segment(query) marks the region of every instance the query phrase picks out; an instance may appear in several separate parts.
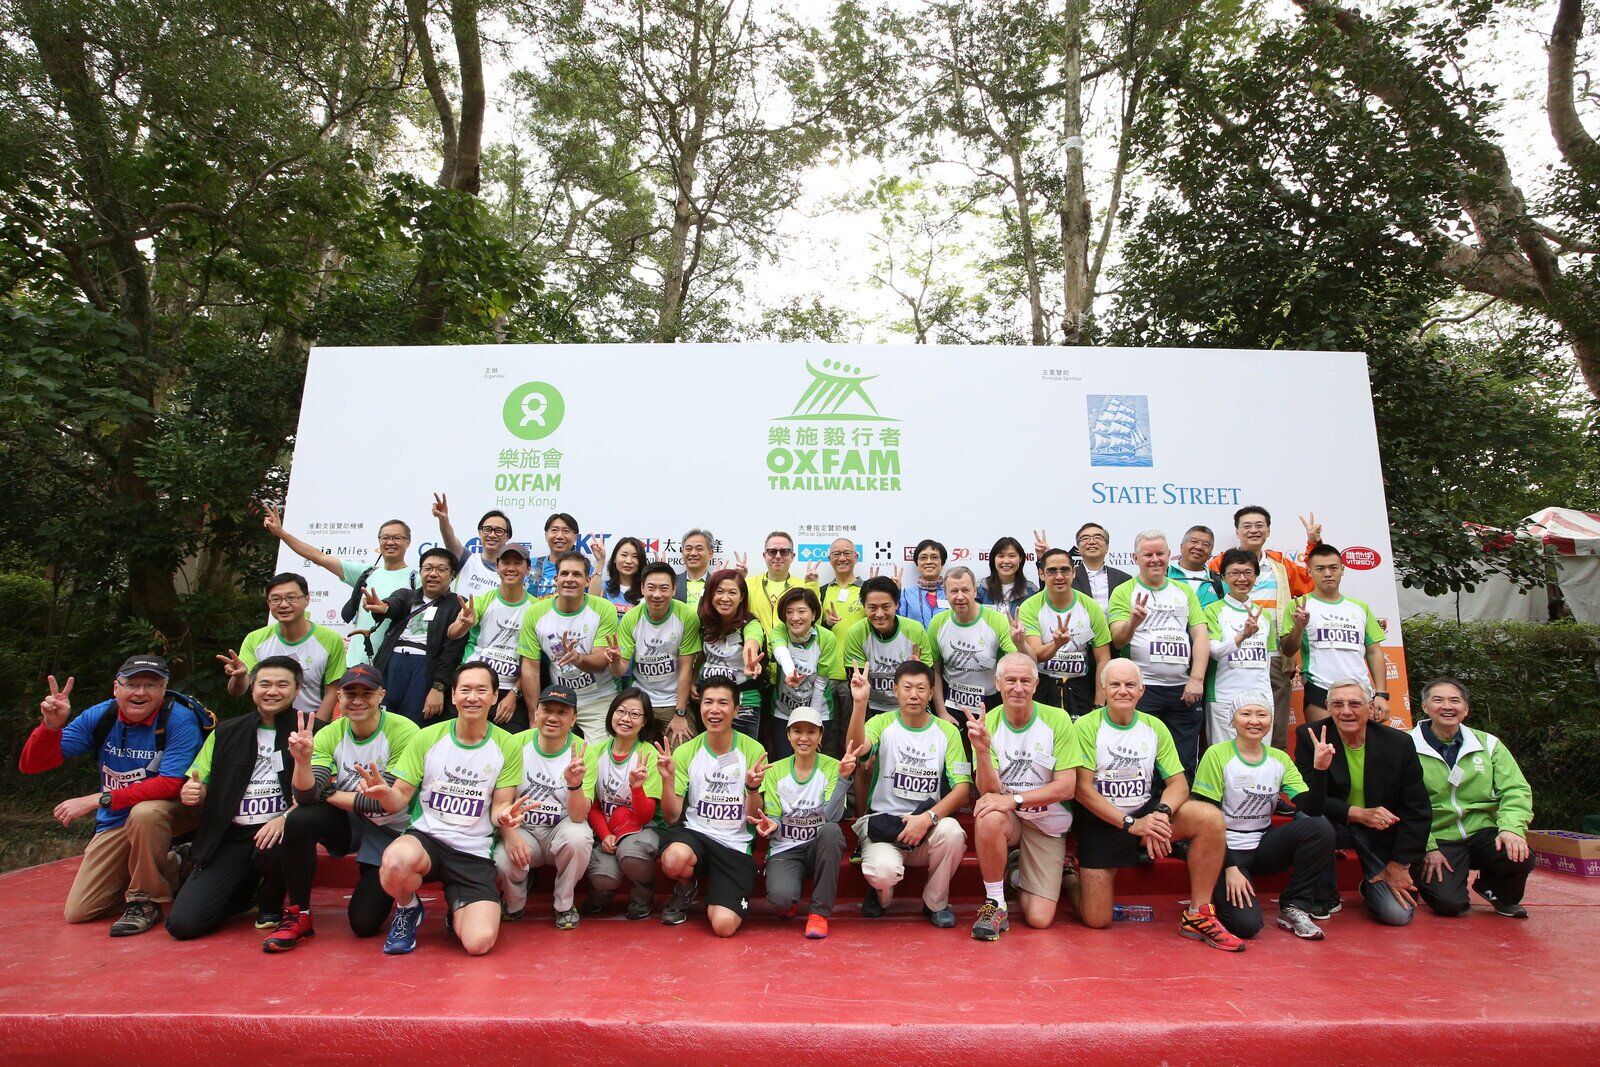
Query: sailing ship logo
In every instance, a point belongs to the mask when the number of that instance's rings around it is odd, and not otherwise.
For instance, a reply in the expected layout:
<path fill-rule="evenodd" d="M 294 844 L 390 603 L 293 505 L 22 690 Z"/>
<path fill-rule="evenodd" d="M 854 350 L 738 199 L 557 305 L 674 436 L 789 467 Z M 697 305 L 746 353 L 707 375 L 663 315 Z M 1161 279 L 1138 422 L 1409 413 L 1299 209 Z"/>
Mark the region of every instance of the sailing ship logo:
<path fill-rule="evenodd" d="M 1146 395 L 1088 395 L 1087 400 L 1091 467 L 1149 467 L 1153 466 L 1148 399 Z"/>
<path fill-rule="evenodd" d="M 808 360 L 805 366 L 812 379 L 789 415 L 780 417 L 784 421 L 863 421 L 894 422 L 899 420 L 881 415 L 864 388 L 866 383 L 874 380 L 878 375 L 864 375 L 861 368 L 841 361 L 826 359 L 820 370 Z"/>

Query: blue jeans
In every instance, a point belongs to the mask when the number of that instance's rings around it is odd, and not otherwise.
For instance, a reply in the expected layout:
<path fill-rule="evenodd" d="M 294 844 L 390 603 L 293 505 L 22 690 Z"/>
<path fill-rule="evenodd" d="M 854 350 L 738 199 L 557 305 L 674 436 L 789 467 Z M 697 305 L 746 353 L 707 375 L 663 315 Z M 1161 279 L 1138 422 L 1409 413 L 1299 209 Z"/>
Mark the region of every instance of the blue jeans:
<path fill-rule="evenodd" d="M 1163 722 L 1169 730 L 1185 774 L 1191 784 L 1200 758 L 1200 741 L 1205 712 L 1205 704 L 1203 700 L 1191 705 L 1182 700 L 1184 686 L 1147 686 L 1137 705 L 1137 710 L 1147 713 Z"/>
<path fill-rule="evenodd" d="M 1372 882 L 1372 878 L 1384 869 L 1388 862 L 1377 855 L 1372 848 L 1370 832 L 1366 827 L 1333 824 L 1336 849 L 1354 849 L 1360 862 L 1363 875 L 1361 893 L 1369 914 L 1379 923 L 1392 926 L 1408 925 L 1414 916 L 1414 907 L 1402 904 L 1393 894 L 1386 884 Z M 1330 864 L 1322 877 L 1318 892 L 1318 900 L 1330 903 L 1338 897 L 1335 865 Z"/>
<path fill-rule="evenodd" d="M 410 720 L 419 726 L 432 725 L 423 719 L 423 707 L 431 686 L 426 655 L 396 654 L 391 655 L 383 673 L 386 685 L 385 704 L 388 709 Z"/>

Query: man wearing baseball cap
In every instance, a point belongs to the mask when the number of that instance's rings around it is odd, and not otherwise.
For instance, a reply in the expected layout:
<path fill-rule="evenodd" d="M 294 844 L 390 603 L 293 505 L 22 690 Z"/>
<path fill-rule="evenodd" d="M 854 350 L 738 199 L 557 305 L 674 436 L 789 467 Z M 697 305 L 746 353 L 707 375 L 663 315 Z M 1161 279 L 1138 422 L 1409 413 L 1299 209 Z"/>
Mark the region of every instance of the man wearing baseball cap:
<path fill-rule="evenodd" d="M 313 936 L 310 898 L 320 842 L 333 857 L 356 852 L 360 875 L 348 903 L 347 914 L 353 934 L 364 939 L 380 933 L 388 921 L 393 901 L 380 885 L 379 870 L 384 849 L 409 826 L 409 811 L 390 813 L 361 790 L 362 772 L 382 774 L 392 785 L 394 766 L 419 728 L 403 716 L 383 710 L 384 684 L 381 673 L 369 663 L 349 668 L 336 684 L 336 718 L 312 736 L 307 722 L 288 739 L 288 750 L 293 761 L 291 784 L 295 806 L 287 815 L 280 859 L 288 904 L 276 929 L 263 943 L 264 952 L 284 952 Z"/>
<path fill-rule="evenodd" d="M 762 836 L 769 839 L 765 875 L 767 899 L 778 914 L 789 919 L 797 914 L 803 881 L 810 877 L 814 884 L 804 936 L 811 940 L 828 937 L 828 921 L 834 905 L 844 839 L 839 822 L 851 790 L 858 755 L 867 749 L 847 749 L 843 761 L 819 753 L 824 727 L 820 712 L 807 705 L 790 710 L 786 733 L 794 754 L 767 768 L 759 791 L 747 793 L 747 815 Z"/>
<path fill-rule="evenodd" d="M 574 900 L 575 886 L 586 871 L 595 839 L 587 821 L 591 800 L 582 788 L 585 770 L 584 743 L 572 735 L 577 703 L 573 690 L 563 685 L 550 685 L 541 692 L 532 728 L 513 738 L 522 755 L 522 781 L 517 795 L 522 814 L 517 826 L 502 831 L 502 841 L 494 856 L 506 922 L 521 919 L 527 900 L 530 871 L 539 866 L 554 866 L 553 905 L 557 930 L 573 930 L 580 924 Z"/>
<path fill-rule="evenodd" d="M 537 602 L 528 591 L 526 580 L 530 569 L 529 558 L 523 546 L 511 541 L 500 549 L 495 564 L 500 581 L 499 588 L 461 599 L 461 611 L 447 631 L 448 638 L 466 641 L 461 661 L 483 660 L 493 666 L 499 676 L 499 697 L 490 717 L 494 723 L 515 734 L 530 729 L 530 714 L 519 690 L 520 656 L 518 650 L 524 618 L 530 606 Z"/>
<path fill-rule="evenodd" d="M 71 718 L 72 676 L 59 686 L 54 675 L 48 678 L 49 693 L 40 704 L 42 723 L 30 734 L 19 761 L 22 773 L 40 773 L 61 766 L 65 759 L 91 754 L 100 767 L 100 791 L 60 802 L 53 814 L 64 826 L 93 812 L 96 827 L 67 898 L 63 915 L 70 924 L 91 921 L 123 903 L 122 915 L 110 926 L 111 937 L 143 933 L 162 921 L 162 904 L 172 900 L 177 888 L 178 862 L 170 853 L 172 837 L 195 828 L 195 812 L 177 802 L 186 770 L 200 748 L 204 733 L 216 720 L 199 702 L 167 688 L 170 674 L 166 660 L 156 655 L 135 655 L 124 662 L 114 678 L 112 697 Z"/>

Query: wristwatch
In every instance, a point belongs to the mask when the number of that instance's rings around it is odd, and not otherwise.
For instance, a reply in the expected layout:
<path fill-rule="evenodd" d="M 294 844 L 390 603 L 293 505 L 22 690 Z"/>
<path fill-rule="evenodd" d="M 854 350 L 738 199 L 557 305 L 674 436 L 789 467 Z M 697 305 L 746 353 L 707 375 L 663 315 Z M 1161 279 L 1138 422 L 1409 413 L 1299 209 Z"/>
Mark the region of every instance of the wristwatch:
<path fill-rule="evenodd" d="M 433 682 L 430 687 L 433 691 L 442 693 L 445 689 L 444 683 L 440 682 Z"/>
<path fill-rule="evenodd" d="M 1123 817 L 1122 828 L 1126 831 L 1130 831 L 1138 820 L 1132 814 L 1125 814 Z"/>
<path fill-rule="evenodd" d="M 674 715 L 677 717 L 687 717 L 687 709 L 682 707 L 674 709 Z"/>
<path fill-rule="evenodd" d="M 1170 817 L 1172 814 L 1172 810 L 1168 805 L 1164 803 L 1158 803 L 1154 810 Z"/>
<path fill-rule="evenodd" d="M 112 802 L 112 797 L 110 791 L 102 791 L 98 799 L 98 806 L 103 809 L 110 809 Z"/>
<path fill-rule="evenodd" d="M 1012 797 L 1014 804 L 1017 808 L 1022 808 L 1025 804 L 1024 798 L 1022 794 L 1013 794 Z"/>
<path fill-rule="evenodd" d="M 1372 695 L 1374 698 L 1381 697 L 1385 699 L 1389 699 L 1389 693 L 1386 691 L 1374 691 Z"/>
<path fill-rule="evenodd" d="M 930 829 L 935 826 L 936 826 L 940 818 L 937 812 L 930 809 L 926 812 L 930 817 Z"/>

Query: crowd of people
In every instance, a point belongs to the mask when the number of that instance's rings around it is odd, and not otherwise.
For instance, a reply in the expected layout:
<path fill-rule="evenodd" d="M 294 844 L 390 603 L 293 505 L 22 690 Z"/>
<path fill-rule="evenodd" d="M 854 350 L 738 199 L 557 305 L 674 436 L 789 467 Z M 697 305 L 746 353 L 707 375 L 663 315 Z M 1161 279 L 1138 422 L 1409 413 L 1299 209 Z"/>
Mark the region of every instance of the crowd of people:
<path fill-rule="evenodd" d="M 524 918 L 533 869 L 552 868 L 554 926 L 566 931 L 625 902 L 627 920 L 650 918 L 663 879 L 662 923 L 683 924 L 699 901 L 715 934 L 733 937 L 747 918 L 760 873 L 771 910 L 826 938 L 851 837 L 866 889 L 860 916 L 884 916 L 907 867 L 926 867 L 921 913 L 935 928 L 955 927 L 949 886 L 969 847 L 966 809 L 984 892 L 971 937 L 993 942 L 1009 930 L 1013 907 L 1026 927 L 1049 928 L 1063 896 L 1086 927 L 1112 924 L 1117 870 L 1179 856 L 1191 888 L 1179 932 L 1221 950 L 1241 951 L 1266 925 L 1254 879 L 1287 870 L 1275 922 L 1299 939 L 1322 940 L 1321 922 L 1340 909 L 1335 850 L 1355 853 L 1366 912 L 1386 926 L 1410 923 L 1419 900 L 1441 916 L 1465 913 L 1471 888 L 1498 915 L 1523 918 L 1532 794 L 1511 753 L 1492 735 L 1467 726 L 1471 695 L 1459 679 L 1435 678 L 1419 691 L 1423 717 L 1409 733 L 1390 726 L 1383 631 L 1368 605 L 1342 594 L 1343 559 L 1308 515 L 1303 553 L 1268 550 L 1272 516 L 1259 506 L 1234 514 L 1235 545 L 1217 554 L 1214 531 L 1196 524 L 1177 543 L 1151 529 L 1129 539 L 1134 574 L 1109 566 L 1110 532 L 1085 522 L 1070 546 L 1000 537 L 981 577 L 930 538 L 915 548 L 913 573 L 859 575 L 855 543 L 834 541 L 824 584 L 814 563 L 796 575 L 793 538 L 769 534 L 758 569 L 698 528 L 682 537 L 683 569 L 650 557 L 638 539 L 584 538 L 574 516 L 554 513 L 543 524 L 547 553 L 533 557 L 501 510 L 484 513 L 470 550 L 452 527 L 447 498 L 434 496 L 441 544 L 408 561 L 412 530 L 398 519 L 379 526 L 376 563 L 340 560 L 292 534 L 270 510 L 264 525 L 294 553 L 348 585 L 348 637 L 310 620 L 306 578 L 288 570 L 266 584 L 267 623 L 218 656 L 231 693 L 248 698 L 254 713 L 221 719 L 173 688 L 162 656 L 134 655 L 115 673 L 109 698 L 72 715 L 73 678 L 51 679 L 20 767 L 37 774 L 78 756 L 98 762 L 102 789 L 56 806 L 63 825 L 92 814 L 96 827 L 64 908 L 68 923 L 113 915 L 112 937 L 164 927 L 176 939 L 198 938 L 251 910 L 268 952 L 288 951 L 313 936 L 312 891 L 319 852 L 354 856 L 360 873 L 346 909 L 350 929 L 396 955 L 413 951 L 426 912 L 418 888 L 441 882 L 447 924 L 468 954 L 489 952 L 503 923 Z M 1304 718 L 1287 752 L 1295 678 L 1303 682 Z"/>

